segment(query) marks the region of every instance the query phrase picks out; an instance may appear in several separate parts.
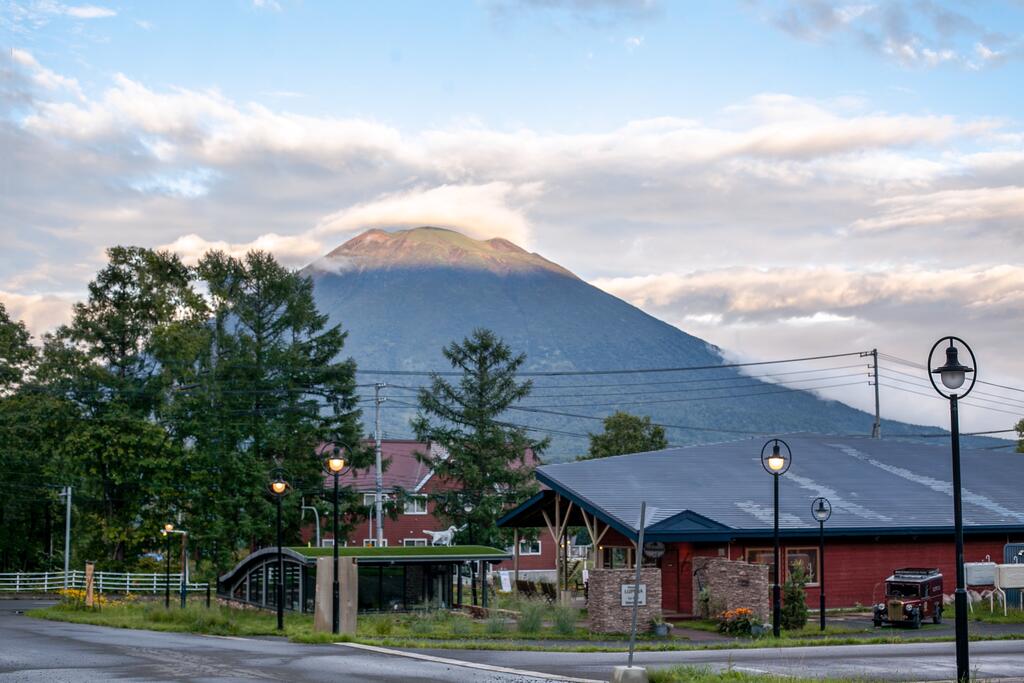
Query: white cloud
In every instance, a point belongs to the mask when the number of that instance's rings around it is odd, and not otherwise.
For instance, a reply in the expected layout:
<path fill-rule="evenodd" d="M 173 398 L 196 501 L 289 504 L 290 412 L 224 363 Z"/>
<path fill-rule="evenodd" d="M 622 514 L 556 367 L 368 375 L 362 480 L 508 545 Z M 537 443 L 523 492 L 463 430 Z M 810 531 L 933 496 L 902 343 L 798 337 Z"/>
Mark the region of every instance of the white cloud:
<path fill-rule="evenodd" d="M 938 225 L 950 225 L 972 229 L 980 223 L 1012 221 L 1019 227 L 1024 221 L 1024 186 L 1005 186 L 943 191 L 891 197 L 879 200 L 876 205 L 880 210 L 880 216 L 856 220 L 851 227 L 859 231 L 874 231 L 913 227 L 924 227 Z"/>
<path fill-rule="evenodd" d="M 303 266 L 323 254 L 323 246 L 320 241 L 303 235 L 291 236 L 268 233 L 259 236 L 253 240 L 242 243 L 232 243 L 222 240 L 208 240 L 196 234 L 185 235 L 168 244 L 160 245 L 159 249 L 170 251 L 180 256 L 187 265 L 195 265 L 206 252 L 213 250 L 223 251 L 232 256 L 240 257 L 253 250 L 261 250 L 273 253 L 281 262 L 291 266 Z"/>
<path fill-rule="evenodd" d="M 85 100 L 77 79 L 63 76 L 39 64 L 32 54 L 22 49 L 11 48 L 11 57 L 15 63 L 24 67 L 30 72 L 35 83 L 47 90 L 67 90 L 80 99 Z"/>
<path fill-rule="evenodd" d="M 37 339 L 47 332 L 51 331 L 60 325 L 70 322 L 72 315 L 72 305 L 77 300 L 76 296 L 65 294 L 32 294 L 28 295 L 0 290 L 0 302 L 3 302 L 10 317 L 24 322 L 29 330 Z"/>
<path fill-rule="evenodd" d="M 644 36 L 629 36 L 623 41 L 628 51 L 633 51 L 641 47 L 644 43 Z"/>
<path fill-rule="evenodd" d="M 82 5 L 80 6 L 63 6 L 61 9 L 62 13 L 78 19 L 86 19 L 109 18 L 117 15 L 116 11 L 109 8 L 91 5 Z"/>

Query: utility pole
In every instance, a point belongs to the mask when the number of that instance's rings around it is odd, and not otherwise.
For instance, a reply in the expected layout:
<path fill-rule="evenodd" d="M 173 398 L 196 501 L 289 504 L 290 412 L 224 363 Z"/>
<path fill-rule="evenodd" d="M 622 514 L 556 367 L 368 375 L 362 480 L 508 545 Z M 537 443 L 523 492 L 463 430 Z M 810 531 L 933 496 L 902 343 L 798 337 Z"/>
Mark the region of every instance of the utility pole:
<path fill-rule="evenodd" d="M 375 395 L 375 467 L 376 471 L 375 482 L 375 507 L 376 529 L 376 547 L 383 547 L 384 543 L 383 516 L 383 493 L 382 470 L 382 442 L 380 421 L 381 417 L 381 404 L 386 401 L 386 397 L 381 397 L 380 391 L 388 386 L 384 383 L 379 382 L 374 385 Z"/>
<path fill-rule="evenodd" d="M 881 438 L 880 413 L 879 388 L 878 363 L 878 353 L 877 348 L 871 351 L 873 362 L 874 388 L 875 410 L 875 419 L 872 430 L 872 437 L 877 439 Z"/>
<path fill-rule="evenodd" d="M 71 519 L 72 491 L 72 487 L 69 485 L 64 487 L 60 495 L 66 499 L 65 539 L 64 550 L 64 590 L 68 589 L 69 585 L 70 549 Z"/>
<path fill-rule="evenodd" d="M 872 364 L 871 368 L 873 376 L 873 381 L 868 384 L 873 384 L 874 390 L 874 399 L 875 403 L 874 420 L 872 427 L 871 437 L 877 439 L 881 438 L 880 410 L 879 389 L 879 378 L 878 353 L 877 348 L 870 351 L 860 353 L 860 357 L 872 356 Z"/>

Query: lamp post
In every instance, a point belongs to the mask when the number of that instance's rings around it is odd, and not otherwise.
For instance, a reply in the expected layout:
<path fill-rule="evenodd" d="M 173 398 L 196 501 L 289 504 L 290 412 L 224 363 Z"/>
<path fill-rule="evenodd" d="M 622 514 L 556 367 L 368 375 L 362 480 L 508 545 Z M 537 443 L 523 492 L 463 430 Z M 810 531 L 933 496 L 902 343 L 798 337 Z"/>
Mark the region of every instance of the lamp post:
<path fill-rule="evenodd" d="M 820 598 L 819 602 L 820 630 L 824 632 L 826 625 L 825 611 L 826 607 L 825 580 L 825 553 L 824 524 L 830 517 L 832 510 L 831 505 L 827 498 L 819 497 L 812 502 L 812 515 L 819 524 L 819 543 L 818 576 Z"/>
<path fill-rule="evenodd" d="M 277 630 L 283 630 L 284 626 L 284 565 L 282 547 L 282 497 L 287 494 L 290 486 L 286 478 L 286 473 L 280 468 L 274 469 L 269 487 L 271 494 L 276 498 L 277 516 L 277 575 L 276 590 Z"/>
<path fill-rule="evenodd" d="M 773 486 L 774 526 L 773 530 L 774 546 L 774 573 L 772 591 L 773 615 L 773 634 L 777 639 L 780 635 L 781 622 L 780 554 L 779 519 L 779 477 L 789 469 L 792 457 L 791 451 L 787 443 L 779 439 L 771 439 L 764 444 L 761 453 L 761 462 L 764 469 L 773 476 Z M 785 455 L 780 449 L 785 446 Z"/>
<path fill-rule="evenodd" d="M 339 524 L 339 476 L 348 471 L 350 467 L 344 456 L 346 447 L 336 443 L 332 443 L 325 445 L 330 449 L 324 459 L 324 471 L 333 476 L 333 564 L 332 595 L 332 631 L 335 635 L 340 633 L 340 595 L 339 572 L 338 532 Z"/>
<path fill-rule="evenodd" d="M 170 561 L 170 534 L 174 529 L 174 525 L 171 523 L 166 523 L 160 533 L 166 538 L 165 559 L 165 608 L 169 610 L 169 596 L 170 592 L 169 587 Z"/>
<path fill-rule="evenodd" d="M 952 466 L 952 483 L 953 493 L 956 577 L 956 587 L 954 595 L 957 680 L 962 683 L 970 680 L 967 613 L 968 609 L 965 580 L 961 486 L 960 443 L 959 432 L 958 401 L 968 395 L 973 388 L 977 378 L 975 369 L 977 365 L 973 351 L 963 340 L 953 336 L 940 338 L 934 345 L 928 355 L 929 378 L 933 387 L 939 395 L 949 400 L 950 407 Z M 933 368 L 933 358 L 939 346 L 947 341 L 945 365 Z M 963 347 L 970 356 L 973 368 L 959 363 L 957 343 Z M 967 374 L 971 374 L 971 381 L 966 390 L 957 394 L 967 379 Z M 939 376 L 942 385 L 948 392 L 941 389 L 935 380 L 935 375 Z"/>

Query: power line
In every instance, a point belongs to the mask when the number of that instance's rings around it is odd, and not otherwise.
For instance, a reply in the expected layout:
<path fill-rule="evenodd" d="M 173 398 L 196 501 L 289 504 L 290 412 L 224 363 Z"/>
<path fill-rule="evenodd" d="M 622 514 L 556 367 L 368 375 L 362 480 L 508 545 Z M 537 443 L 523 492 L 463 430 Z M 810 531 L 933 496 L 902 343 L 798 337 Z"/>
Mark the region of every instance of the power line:
<path fill-rule="evenodd" d="M 660 368 L 594 370 L 576 371 L 541 371 L 517 372 L 517 376 L 530 377 L 587 376 L 660 373 L 725 369 L 730 368 L 758 366 L 856 356 L 860 356 L 863 352 L 853 352 L 764 361 L 696 366 L 687 366 Z M 463 376 L 464 372 L 450 371 L 423 371 L 356 369 L 358 374 L 397 376 Z"/>

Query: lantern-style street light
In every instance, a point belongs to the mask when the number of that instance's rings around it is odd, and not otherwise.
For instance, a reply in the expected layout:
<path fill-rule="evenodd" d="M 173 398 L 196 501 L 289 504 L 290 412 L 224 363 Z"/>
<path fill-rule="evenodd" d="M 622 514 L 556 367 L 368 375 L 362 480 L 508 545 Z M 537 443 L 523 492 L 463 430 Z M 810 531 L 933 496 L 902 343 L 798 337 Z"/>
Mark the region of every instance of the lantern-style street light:
<path fill-rule="evenodd" d="M 277 581 L 276 590 L 277 630 L 283 630 L 284 626 L 284 567 L 282 547 L 282 500 L 290 488 L 285 471 L 280 468 L 275 468 L 271 474 L 271 480 L 269 486 L 270 492 L 276 498 L 277 516 L 277 523 L 276 527 L 277 537 Z"/>
<path fill-rule="evenodd" d="M 819 600 L 820 630 L 824 632 L 826 625 L 825 611 L 826 607 L 825 580 L 825 554 L 824 523 L 830 518 L 832 510 L 831 505 L 827 498 L 819 497 L 814 499 L 811 508 L 813 517 L 819 524 L 819 542 L 818 577 L 820 600 Z"/>
<path fill-rule="evenodd" d="M 335 635 L 340 633 L 340 594 L 339 571 L 339 552 L 338 548 L 339 536 L 339 477 L 350 470 L 350 465 L 345 456 L 347 449 L 344 445 L 332 442 L 324 446 L 322 450 L 324 471 L 333 476 L 333 568 L 332 591 L 332 631 Z"/>
<path fill-rule="evenodd" d="M 938 340 L 932 347 L 928 358 L 929 378 L 933 387 L 939 395 L 949 400 L 950 407 L 952 466 L 952 480 L 954 511 L 956 586 L 954 595 L 957 680 L 962 683 L 970 680 L 968 629 L 967 618 L 968 614 L 964 560 L 959 426 L 958 401 L 969 394 L 977 380 L 976 368 L 977 364 L 972 350 L 963 340 L 949 335 Z M 945 364 L 933 368 L 933 358 L 939 346 L 948 341 L 945 351 Z M 959 361 L 957 343 L 970 355 L 972 367 L 964 365 Z M 965 391 L 960 391 L 969 375 L 971 380 Z M 937 374 L 945 391 L 934 381 Z"/>
<path fill-rule="evenodd" d="M 170 592 L 169 587 L 170 563 L 170 536 L 174 529 L 173 523 L 166 523 L 160 533 L 165 537 L 166 542 L 165 555 L 165 608 L 169 610 L 169 596 Z"/>
<path fill-rule="evenodd" d="M 765 470 L 773 476 L 773 492 L 774 526 L 773 530 L 774 546 L 774 573 L 772 591 L 773 615 L 773 634 L 776 638 L 780 637 L 781 625 L 780 551 L 779 520 L 779 477 L 789 469 L 792 457 L 791 450 L 785 441 L 778 439 L 771 439 L 764 444 L 761 453 L 761 462 Z M 785 447 L 785 453 L 781 450 Z"/>

